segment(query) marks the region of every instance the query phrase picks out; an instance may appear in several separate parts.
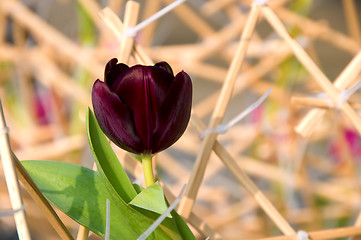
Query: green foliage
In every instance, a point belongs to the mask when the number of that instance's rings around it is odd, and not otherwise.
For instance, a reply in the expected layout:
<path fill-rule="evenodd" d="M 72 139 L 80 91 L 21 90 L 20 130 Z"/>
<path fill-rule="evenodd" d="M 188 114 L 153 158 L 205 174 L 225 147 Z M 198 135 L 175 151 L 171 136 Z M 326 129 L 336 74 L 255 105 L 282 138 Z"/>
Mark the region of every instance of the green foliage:
<path fill-rule="evenodd" d="M 87 119 L 87 125 L 88 141 L 98 168 L 98 172 L 81 166 L 69 163 L 52 161 L 22 161 L 24 166 L 47 199 L 55 206 L 79 223 L 104 238 L 106 221 L 106 200 L 110 199 L 110 239 L 136 239 L 166 210 L 168 205 L 160 184 L 156 183 L 144 189 L 138 185 L 132 184 L 99 126 L 92 112 L 88 108 Z M 188 239 L 196 239 L 187 225 L 176 212 L 172 211 L 172 218 L 168 217 L 155 230 L 147 239 Z"/>
<path fill-rule="evenodd" d="M 99 173 L 84 167 L 69 163 L 53 161 L 23 161 L 22 163 L 42 192 L 50 202 L 66 214 L 82 225 L 88 228 L 92 231 L 103 237 L 105 233 L 106 205 L 106 199 L 110 199 L 110 239 L 135 239 L 140 235 L 152 224 L 152 220 L 144 216 L 132 208 L 127 204 L 115 193 L 107 187 L 107 184 Z M 173 239 L 173 237 L 167 235 L 161 228 L 157 228 L 149 239 Z"/>
<path fill-rule="evenodd" d="M 139 207 L 156 213 L 161 214 L 168 208 L 165 200 L 163 191 L 159 183 L 155 181 L 155 183 L 141 191 L 138 195 L 134 197 L 130 203 L 131 205 Z"/>
<path fill-rule="evenodd" d="M 133 186 L 120 163 L 118 159 L 100 128 L 94 115 L 89 108 L 87 114 L 87 133 L 89 144 L 93 154 L 95 162 L 100 173 L 107 182 L 109 187 L 114 189 L 121 198 L 128 204 L 137 194 Z"/>

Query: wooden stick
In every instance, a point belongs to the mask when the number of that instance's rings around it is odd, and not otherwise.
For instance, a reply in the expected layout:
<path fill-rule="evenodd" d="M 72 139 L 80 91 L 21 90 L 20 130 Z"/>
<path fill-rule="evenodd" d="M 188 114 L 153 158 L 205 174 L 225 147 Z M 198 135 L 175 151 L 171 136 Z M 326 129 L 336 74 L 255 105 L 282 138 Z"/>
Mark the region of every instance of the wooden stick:
<path fill-rule="evenodd" d="M 140 44 L 141 46 L 145 47 L 149 47 L 151 44 L 157 24 L 158 23 L 154 22 L 150 24 L 145 28 L 141 31 Z M 152 15 L 160 9 L 161 4 L 161 0 L 146 0 L 145 2 L 144 11 L 143 16 L 144 14 L 144 19 L 142 20 L 146 19 Z"/>
<path fill-rule="evenodd" d="M 226 79 L 222 87 L 222 91 L 217 103 L 208 128 L 214 128 L 222 122 L 224 114 L 232 93 L 238 71 L 244 59 L 249 41 L 252 35 L 261 7 L 259 6 L 254 6 L 251 11 L 239 44 L 239 46 L 229 69 Z M 202 181 L 209 157 L 216 139 L 217 134 L 211 134 L 206 136 L 202 144 L 199 152 L 189 181 L 186 188 L 184 196 L 180 202 L 179 211 L 181 215 L 187 218 L 192 210 L 200 185 Z"/>
<path fill-rule="evenodd" d="M 86 69 L 95 76 L 98 77 L 104 71 L 104 67 L 97 62 L 94 58 L 90 57 L 88 52 L 78 46 L 71 41 L 61 33 L 51 26 L 38 16 L 23 5 L 20 1 L 9 0 L 7 1 L 3 1 L 1 6 L 0 11 L 13 17 L 15 21 L 23 26 L 37 37 L 42 42 L 44 42 L 51 46 L 56 50 L 60 52 L 62 56 L 65 56 L 70 59 L 74 61 Z"/>
<path fill-rule="evenodd" d="M 131 0 L 126 3 L 126 4 L 124 16 L 123 34 L 125 33 L 128 27 L 134 27 L 137 23 L 140 5 L 139 3 Z M 134 36 L 123 36 L 121 40 L 120 49 L 120 51 L 118 57 L 118 61 L 122 63 L 128 64 L 131 53 L 133 48 L 134 40 Z"/>
<path fill-rule="evenodd" d="M 358 75 L 361 70 L 361 50 L 350 62 L 336 79 L 334 82 L 334 86 L 340 90 L 344 90 L 350 86 Z M 322 119 L 322 118 L 327 111 L 323 109 L 313 109 L 306 114 L 306 115 L 299 123 L 295 128 L 296 132 L 300 134 L 305 137 L 309 137 L 312 132 L 314 128 Z"/>
<path fill-rule="evenodd" d="M 108 6 L 111 10 L 115 12 L 119 12 L 123 4 L 123 0 L 109 0 L 108 2 Z"/>
<path fill-rule="evenodd" d="M 359 187 L 357 186 L 353 187 L 354 191 L 350 191 L 352 190 L 346 188 L 342 185 L 334 183 L 329 183 L 318 182 L 318 183 L 313 185 L 313 191 L 318 195 L 326 198 L 338 203 L 341 203 L 354 209 L 358 206 L 360 199 L 359 193 L 355 190 Z M 350 183 L 348 182 L 351 185 Z"/>
<path fill-rule="evenodd" d="M 316 193 L 313 190 L 313 184 L 312 180 L 308 171 L 308 167 L 306 160 L 305 153 L 304 155 L 305 147 L 297 148 L 298 152 L 299 151 L 298 155 L 303 155 L 299 157 L 300 165 L 298 168 L 296 173 L 303 185 L 302 190 L 298 192 L 301 194 L 302 200 L 305 204 L 305 206 L 308 210 L 308 213 L 304 215 L 302 214 L 299 215 L 300 217 L 304 216 L 309 218 L 309 221 L 305 222 L 305 228 L 309 227 L 318 228 L 323 228 L 322 214 L 325 212 L 320 213 L 319 208 L 314 200 L 317 199 Z M 292 209 L 290 213 L 289 209 L 287 212 L 287 218 L 292 222 L 298 222 L 298 219 L 295 213 L 293 220 L 290 215 L 294 212 Z M 301 137 L 297 136 L 300 141 L 306 141 L 305 139 L 301 139 Z"/>
<path fill-rule="evenodd" d="M 215 239 L 220 240 L 223 238 L 216 232 L 204 221 L 194 213 L 192 212 L 189 217 L 190 218 L 186 218 L 187 222 L 188 222 L 200 233 L 205 237 L 210 237 L 211 239 Z M 164 193 L 168 201 L 172 201 L 171 202 L 175 200 L 175 197 L 168 187 L 163 183 L 161 183 Z"/>
<path fill-rule="evenodd" d="M 90 94 L 80 85 L 73 81 L 73 79 L 66 74 L 48 58 L 44 54 L 43 52 L 38 51 L 34 51 L 27 55 L 29 59 L 29 63 L 35 68 L 35 75 L 38 75 L 38 80 L 46 86 L 50 86 L 60 95 L 70 97 L 78 101 L 82 104 L 86 106 L 91 106 Z"/>
<path fill-rule="evenodd" d="M 237 201 L 224 209 L 223 208 L 221 213 L 217 212 L 212 212 L 212 214 L 206 217 L 206 221 L 210 223 L 210 224 L 214 229 L 218 229 L 224 226 L 225 225 L 232 223 L 239 220 L 242 216 L 243 215 L 250 214 L 258 208 L 257 204 L 254 200 L 252 196 L 247 196 L 249 197 L 242 198 L 242 201 Z"/>
<path fill-rule="evenodd" d="M 242 166 L 239 166 L 247 173 L 253 176 L 268 180 L 273 181 L 280 184 L 291 184 L 296 189 L 303 189 L 305 184 L 300 177 L 295 177 L 288 173 L 279 169 L 279 168 L 270 164 L 263 163 L 258 160 L 243 156 L 238 159 L 238 161 L 242 162 Z M 357 193 L 352 193 L 343 186 L 346 184 L 339 183 L 341 184 L 332 183 L 314 182 L 312 191 L 316 194 L 331 200 L 332 201 L 340 203 L 349 207 L 355 207 L 359 199 Z M 324 166 L 324 164 L 318 168 L 322 170 L 329 168 L 333 166 Z M 193 117 L 191 124 L 194 125 L 198 128 L 203 125 L 196 126 L 197 122 L 193 121 Z M 358 187 L 350 184 L 346 185 L 353 189 Z M 259 169 L 263 169 L 265 171 L 260 172 Z M 347 197 L 344 196 L 347 194 Z"/>
<path fill-rule="evenodd" d="M 3 60 L 9 61 L 13 61 L 15 62 L 18 58 L 20 49 L 17 48 L 8 44 L 0 44 L 0 58 L 3 62 Z M 0 10 L 0 14 L 2 13 Z"/>
<path fill-rule="evenodd" d="M 81 225 L 80 224 L 78 231 L 77 237 L 76 240 L 87 240 L 88 238 L 89 233 L 89 229 L 88 229 L 85 227 Z"/>
<path fill-rule="evenodd" d="M 351 37 L 357 41 L 359 44 L 361 41 L 361 37 L 359 20 L 358 19 L 357 12 L 354 0 L 343 0 L 342 3 L 343 4 L 344 16 L 345 18 L 348 31 Z"/>
<path fill-rule="evenodd" d="M 238 14 L 236 18 L 232 20 L 230 24 L 229 24 L 221 30 L 214 34 L 213 34 L 205 39 L 204 45 L 208 46 L 208 51 L 201 51 L 201 53 L 195 55 L 196 60 L 202 59 L 221 49 L 223 54 L 224 50 L 224 46 L 226 42 L 234 38 L 243 28 L 247 18 L 244 14 Z M 235 0 L 218 1 L 220 0 L 212 0 L 214 1 L 209 1 L 203 5 L 201 10 L 210 8 L 215 10 L 224 7 L 229 4 Z M 272 4 L 273 6 L 277 7 L 283 3 L 283 1 L 273 1 Z"/>
<path fill-rule="evenodd" d="M 312 38 L 320 39 L 330 43 L 335 46 L 343 50 L 352 54 L 356 54 L 358 52 L 360 47 L 358 42 L 346 35 L 340 32 L 334 30 L 329 27 L 321 22 L 317 22 L 303 16 L 297 14 L 291 11 L 284 8 L 277 8 L 276 6 L 275 10 L 283 22 L 298 27 L 302 30 L 304 34 Z"/>
<path fill-rule="evenodd" d="M 227 70 L 221 67 L 199 61 L 193 61 L 189 64 L 185 64 L 187 65 L 183 66 L 184 71 L 185 71 L 193 76 L 201 77 L 207 79 L 208 81 L 212 81 L 220 83 L 224 83 L 223 82 L 227 74 Z"/>
<path fill-rule="evenodd" d="M 19 129 L 18 124 L 15 123 L 14 118 L 15 117 L 12 117 L 10 112 L 4 109 L 4 112 L 7 117 L 7 121 L 9 126 L 12 127 L 12 133 L 10 136 L 11 141 L 15 141 L 17 145 L 21 145 L 21 148 L 34 147 L 32 146 L 38 144 L 41 142 L 51 141 L 54 137 L 55 136 L 52 136 L 54 132 L 58 131 L 58 126 L 54 124 L 34 126 L 29 126 L 25 128 L 21 129 Z M 18 149 L 18 147 L 16 151 L 20 150 Z"/>
<path fill-rule="evenodd" d="M 337 103 L 339 100 L 339 92 L 332 84 L 329 80 L 324 74 L 317 66 L 312 60 L 298 43 L 291 37 L 282 23 L 272 10 L 268 7 L 264 7 L 262 10 L 263 14 L 278 34 L 290 45 L 296 56 L 299 60 L 305 67 L 315 79 L 334 103 Z M 361 119 L 359 115 L 355 112 L 347 102 L 343 102 L 340 107 L 340 108 L 353 124 L 357 130 L 361 135 Z"/>
<path fill-rule="evenodd" d="M 322 228 L 321 224 L 314 225 L 315 221 L 319 221 L 315 217 L 312 209 L 308 208 L 304 208 L 302 209 L 291 209 L 291 210 L 288 214 L 288 218 L 289 218 L 291 222 L 299 224 L 309 224 L 311 228 L 313 228 L 320 226 L 318 227 Z M 335 203 L 337 204 L 332 204 L 328 206 L 322 207 L 320 210 L 319 206 L 317 210 L 321 212 L 319 215 L 323 217 L 322 221 L 327 219 L 332 220 L 336 220 L 342 218 L 351 216 L 350 215 L 350 208 L 346 207 L 342 204 L 339 204 Z"/>
<path fill-rule="evenodd" d="M 281 48 L 275 48 L 278 50 L 274 54 L 270 54 L 266 56 L 259 62 L 254 66 L 250 68 L 246 71 L 241 73 L 237 78 L 237 83 L 233 92 L 233 96 L 238 94 L 245 89 L 250 86 L 256 81 L 260 79 L 265 75 L 272 70 L 287 58 L 292 53 L 289 47 L 283 47 Z M 193 111 L 201 118 L 206 116 L 214 109 L 214 105 L 220 94 L 220 90 L 208 96 L 206 99 L 205 99 L 198 103 L 193 107 Z"/>
<path fill-rule="evenodd" d="M 0 139 L 0 154 L 7 186 L 11 202 L 12 209 L 15 211 L 14 216 L 17 230 L 20 240 L 30 240 L 31 238 L 29 230 L 24 207 L 17 175 L 12 157 L 12 153 L 9 140 L 8 129 L 6 125 L 2 105 L 0 99 L 0 132 L 1 130 Z"/>
<path fill-rule="evenodd" d="M 224 52 L 224 47 L 228 41 L 229 41 L 233 39 L 241 33 L 244 27 L 247 20 L 247 16 L 244 15 L 246 14 L 241 14 L 236 19 L 232 21 L 226 26 L 216 33 L 211 35 L 206 38 L 205 39 L 203 44 L 206 46 L 207 50 L 203 52 L 202 50 L 200 54 L 195 55 L 195 60 L 198 60 L 205 59 L 213 54 L 218 51 Z"/>
<path fill-rule="evenodd" d="M 197 44 L 188 44 L 178 45 L 178 44 L 170 46 L 156 46 L 149 49 L 147 49 L 147 54 L 153 59 L 162 60 L 166 60 L 169 62 L 180 63 L 178 62 L 186 63 L 190 60 L 196 59 L 197 55 L 202 53 L 204 51 L 209 51 L 209 46 L 208 48 L 205 44 L 199 43 L 195 43 Z"/>
<path fill-rule="evenodd" d="M 154 63 L 152 59 L 146 55 L 144 49 L 137 44 L 135 44 L 133 51 L 134 52 L 132 52 L 136 60 L 144 65 L 154 65 Z"/>
<path fill-rule="evenodd" d="M 50 223 L 59 235 L 63 240 L 74 240 L 68 230 L 65 226 L 49 203 L 36 185 L 27 172 L 16 156 L 12 152 L 12 158 L 15 163 L 19 178 L 21 182 L 29 194 L 40 209 L 44 214 Z"/>
<path fill-rule="evenodd" d="M 106 7 L 99 12 L 99 16 L 110 29 L 114 34 L 116 37 L 120 37 L 122 32 L 124 31 L 123 24 L 115 13 L 108 7 Z"/>
<path fill-rule="evenodd" d="M 289 224 L 281 215 L 272 204 L 253 182 L 244 171 L 245 170 L 241 169 L 232 157 L 224 147 L 217 141 L 215 141 L 213 149 L 214 151 L 224 164 L 232 173 L 245 188 L 255 199 L 261 207 L 279 228 L 283 233 L 287 235 L 296 233 Z M 194 114 L 192 117 L 192 126 L 193 124 L 200 133 L 206 129 L 204 125 Z"/>
<path fill-rule="evenodd" d="M 361 212 L 359 212 L 359 213 L 354 224 L 355 227 L 360 227 L 361 225 Z M 354 236 L 353 236 L 349 239 L 352 240 L 356 240 L 358 239 Z"/>
<path fill-rule="evenodd" d="M 0 46 L 4 44 L 5 43 L 6 29 L 7 29 L 6 26 L 6 20 L 7 22 L 6 14 L 4 12 L 0 11 Z M 2 8 L 2 4 L 0 2 L 0 9 Z"/>
<path fill-rule="evenodd" d="M 74 151 L 82 149 L 86 144 L 86 137 L 82 134 L 77 134 L 79 135 L 68 136 L 57 139 L 53 141 L 49 141 L 35 145 L 29 146 L 24 147 L 15 151 L 17 156 L 21 159 L 33 159 L 44 160 L 56 158 L 60 156 L 63 156 L 68 153 Z"/>
<path fill-rule="evenodd" d="M 99 14 L 102 19 L 110 29 L 114 32 L 115 36 L 120 36 L 124 29 L 123 24 L 121 21 L 113 11 L 109 8 L 104 8 Z M 136 59 L 139 63 L 143 64 L 154 65 L 154 62 L 147 56 L 142 48 L 135 42 L 134 42 L 133 46 L 133 50 L 131 53 Z"/>
<path fill-rule="evenodd" d="M 232 3 L 236 2 L 236 0 L 210 0 L 212 1 L 208 1 L 203 4 L 200 10 L 201 13 L 206 16 L 210 16 L 226 7 Z"/>
<path fill-rule="evenodd" d="M 292 97 L 291 99 L 291 103 L 293 104 L 297 104 L 314 107 L 327 109 L 334 108 L 333 103 L 330 103 L 330 101 L 325 99 L 316 98 L 310 97 Z M 361 104 L 359 103 L 354 103 L 350 105 L 353 107 L 351 108 L 357 109 L 361 109 Z"/>
<path fill-rule="evenodd" d="M 206 37 L 211 35 L 215 33 L 215 32 L 209 24 L 201 18 L 200 19 L 199 15 L 188 6 L 184 3 L 183 3 L 173 10 L 172 10 L 187 26 L 201 37 Z M 163 0 L 163 2 L 167 4 L 167 5 L 171 4 L 174 0 Z"/>
<path fill-rule="evenodd" d="M 347 227 L 332 229 L 322 230 L 318 231 L 308 232 L 310 239 L 315 240 L 328 239 L 332 239 L 343 238 L 349 236 L 361 235 L 361 227 L 356 227 L 352 226 L 354 227 Z M 297 235 L 293 234 L 292 235 L 286 236 L 282 236 L 259 239 L 262 240 L 292 240 L 297 239 Z"/>

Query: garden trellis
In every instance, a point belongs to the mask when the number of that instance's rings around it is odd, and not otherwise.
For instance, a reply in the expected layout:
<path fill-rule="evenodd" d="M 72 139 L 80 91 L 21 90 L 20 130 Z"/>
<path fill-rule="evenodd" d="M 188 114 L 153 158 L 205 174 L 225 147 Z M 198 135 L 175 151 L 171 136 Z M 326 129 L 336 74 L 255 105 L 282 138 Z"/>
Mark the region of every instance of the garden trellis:
<path fill-rule="evenodd" d="M 152 41 L 158 34 L 162 19 L 142 29 L 135 38 L 131 36 L 119 37 L 128 28 L 140 22 L 138 15 L 145 19 L 163 7 L 170 4 L 172 0 L 152 0 L 140 5 L 132 2 L 111 1 L 106 9 L 95 1 L 78 1 L 99 32 L 93 46 L 89 47 L 78 44 L 65 36 L 18 1 L 9 0 L 0 3 L 0 60 L 12 64 L 5 68 L 0 92 L 15 154 L 19 159 L 58 159 L 79 162 L 66 156 L 83 151 L 86 145 L 83 131 L 70 129 L 83 121 L 75 118 L 85 114 L 86 106 L 90 106 L 90 84 L 103 74 L 103 66 L 112 56 L 128 64 L 150 64 L 164 59 L 177 69 L 183 69 L 192 76 L 193 82 L 202 81 L 214 87 L 195 102 L 188 132 L 171 150 L 160 154 L 157 160 L 161 177 L 167 198 L 171 202 L 183 184 L 188 184 L 178 211 L 201 237 L 213 239 L 295 239 L 298 230 L 308 231 L 310 239 L 326 239 L 361 235 L 360 195 L 359 191 L 358 160 L 345 135 L 351 131 L 356 143 L 361 131 L 361 121 L 357 109 L 359 98 L 357 92 L 348 99 L 340 99 L 340 95 L 358 82 L 361 69 L 360 32 L 356 1 L 342 0 L 345 20 L 349 34 L 343 33 L 322 22 L 306 17 L 289 7 L 289 1 L 224 1 L 214 0 L 205 2 L 200 6 L 194 6 L 189 2 L 182 3 L 168 14 L 177 17 L 177 22 L 198 37 L 197 43 L 153 46 Z M 233 102 L 263 94 L 272 87 L 270 108 L 277 109 L 285 114 L 263 108 L 262 117 L 254 122 L 248 120 L 237 125 L 224 135 L 210 134 L 200 141 L 199 134 L 207 128 L 214 128 L 234 113 Z M 314 45 L 315 41 L 323 41 L 353 57 L 332 83 L 320 65 Z M 291 91 L 286 86 L 276 82 L 282 67 L 293 56 L 304 72 L 301 80 L 294 84 L 291 73 L 287 81 L 300 87 Z M 46 124 L 37 123 L 35 100 L 37 86 L 48 90 L 51 120 Z M 119 149 L 118 154 L 125 169 L 137 180 L 142 172 L 137 161 Z M 50 211 L 49 206 L 43 208 L 47 217 L 64 239 L 69 237 L 64 224 Z M 18 174 L 23 184 L 40 205 L 47 205 L 46 201 L 31 184 L 21 169 Z M 334 163 L 330 155 L 305 150 L 306 146 L 317 146 L 326 151 L 325 144 L 334 147 L 341 164 Z M 12 83 L 12 78 L 5 79 L 6 73 L 16 77 L 19 96 L 18 105 L 11 102 L 7 89 Z M 207 21 L 215 13 L 222 13 L 229 21 L 218 29 Z M 5 42 L 6 22 L 10 17 L 13 22 L 14 44 Z M 347 219 L 347 224 L 324 228 L 324 223 L 337 219 Z M 275 36 L 264 38 L 261 33 L 260 24 L 267 24 Z M 35 46 L 27 47 L 27 31 L 35 40 Z M 123 23 L 117 15 L 123 5 L 125 10 Z M 75 224 L 68 220 L 62 220 L 74 232 Z M 84 73 L 83 82 L 77 78 L 76 71 Z M 75 107 L 70 111 L 64 101 L 70 101 Z M 295 27 L 298 32 L 294 38 L 288 33 Z M 26 125 L 18 120 L 26 115 Z M 224 172 L 233 174 L 234 178 L 225 177 Z M 16 112 L 19 108 L 24 108 L 22 115 Z M 202 121 L 210 117 L 207 127 Z M 324 94 L 320 97 L 314 97 L 315 92 Z M 305 113 L 304 108 L 315 107 Z M 211 179 L 221 179 L 217 183 Z M 285 236 L 270 237 L 281 234 Z"/>

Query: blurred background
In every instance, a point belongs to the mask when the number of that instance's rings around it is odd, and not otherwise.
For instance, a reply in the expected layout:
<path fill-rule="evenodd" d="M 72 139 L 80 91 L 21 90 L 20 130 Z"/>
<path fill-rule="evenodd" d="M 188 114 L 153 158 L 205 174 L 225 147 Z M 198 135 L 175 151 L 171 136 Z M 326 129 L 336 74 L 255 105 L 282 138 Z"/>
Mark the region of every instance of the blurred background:
<path fill-rule="evenodd" d="M 295 129 L 310 109 L 315 106 L 323 91 L 312 76 L 293 54 L 288 44 L 281 39 L 266 20 L 261 15 L 249 45 L 246 58 L 238 75 L 233 97 L 227 107 L 224 122 L 228 122 L 272 87 L 272 92 L 265 102 L 242 121 L 218 139 L 236 161 L 294 228 L 311 231 L 356 225 L 360 210 L 360 180 L 361 142 L 360 135 L 342 111 L 326 102 L 323 107 L 329 110 L 323 119 L 312 126 L 307 136 L 301 136 Z M 93 160 L 87 143 L 85 129 L 85 113 L 91 102 L 90 96 L 92 85 L 96 79 L 103 79 L 104 65 L 112 58 L 118 56 L 120 41 L 97 14 L 102 8 L 109 7 L 123 20 L 125 0 L 26 0 L 22 1 L 2 0 L 0 4 L 0 96 L 9 128 L 12 149 L 20 160 L 51 160 L 72 162 L 91 167 Z M 194 87 L 193 113 L 207 124 L 211 115 L 251 7 L 252 0 L 189 0 L 138 33 L 134 40 L 153 61 L 167 61 L 176 73 L 183 69 L 191 76 Z M 303 48 L 330 81 L 335 80 L 361 48 L 360 17 L 361 2 L 353 0 L 269 0 L 268 4 L 284 24 L 291 35 Z M 257 239 L 282 234 L 250 195 L 216 155 L 212 153 L 193 211 L 224 239 Z M 201 143 L 198 132 L 190 125 L 184 136 L 172 147 L 157 157 L 157 175 L 175 196 L 190 177 Z M 23 195 L 33 239 L 61 239 L 23 188 Z M 163 7 L 170 4 L 172 0 L 139 1 L 141 7 L 138 22 L 142 21 Z M 114 148 L 133 181 L 141 181 L 141 170 L 134 159 L 128 159 L 121 150 Z M 13 216 L 0 217 L 0 239 L 17 239 Z M 11 208 L 2 168 L 0 164 L 0 213 Z M 62 219 L 75 237 L 78 228 L 77 224 L 59 212 Z M 360 96 L 356 91 L 349 100 L 353 108 L 358 112 Z M 354 68 L 355 78 L 347 88 L 359 81 L 359 69 Z M 207 237 L 194 230 L 200 240 Z M 138 59 L 130 58 L 130 65 L 136 64 Z M 308 103 L 306 97 L 314 97 Z"/>

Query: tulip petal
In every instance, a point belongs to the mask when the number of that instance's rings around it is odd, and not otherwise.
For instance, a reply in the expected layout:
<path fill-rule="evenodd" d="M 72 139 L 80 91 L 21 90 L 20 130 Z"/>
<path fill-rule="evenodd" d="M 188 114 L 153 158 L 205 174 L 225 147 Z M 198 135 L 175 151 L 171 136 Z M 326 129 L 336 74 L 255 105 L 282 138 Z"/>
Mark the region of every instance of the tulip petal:
<path fill-rule="evenodd" d="M 159 67 L 147 66 L 147 67 L 138 65 L 131 68 L 116 81 L 112 88 L 122 100 L 133 112 L 134 120 L 136 129 L 141 139 L 143 144 L 147 151 L 151 151 L 152 141 L 152 135 L 155 125 L 155 120 L 161 104 L 164 100 L 173 80 L 173 76 Z"/>
<path fill-rule="evenodd" d="M 104 79 L 107 79 L 107 76 L 112 68 L 117 64 L 118 60 L 117 58 L 114 58 L 109 61 L 108 62 L 106 65 L 104 73 Z"/>
<path fill-rule="evenodd" d="M 115 93 L 129 106 L 137 106 L 141 103 L 144 104 L 144 98 L 140 99 L 142 95 L 146 95 L 152 98 L 151 100 L 154 105 L 152 106 L 154 112 L 157 112 L 159 106 L 163 101 L 167 92 L 171 85 L 173 81 L 174 77 L 167 72 L 160 68 L 151 66 L 145 66 L 137 65 L 130 68 L 126 73 L 119 77 L 117 81 L 112 88 Z M 147 83 L 149 85 L 149 89 L 146 88 Z M 150 91 L 150 95 L 147 95 L 149 91 Z"/>
<path fill-rule="evenodd" d="M 153 143 L 152 154 L 159 152 L 167 148 L 176 142 L 181 136 L 184 132 L 188 124 L 190 116 L 191 111 L 192 99 L 192 84 L 189 75 L 183 71 L 178 73 L 175 78 L 158 113 L 155 129 L 153 133 Z"/>
<path fill-rule="evenodd" d="M 108 85 L 111 89 L 114 83 L 123 73 L 124 72 L 130 68 L 125 64 L 122 63 L 118 64 L 117 65 L 118 60 L 116 58 L 112 58 L 106 65 L 104 75 L 104 80 Z"/>
<path fill-rule="evenodd" d="M 97 80 L 94 84 L 92 92 L 92 99 L 94 111 L 96 117 L 101 128 L 106 135 L 110 139 L 117 145 L 121 148 L 127 151 L 138 154 L 142 152 L 143 146 L 135 128 L 131 110 L 121 100 L 115 93 L 111 91 L 111 90 L 107 84 L 99 80 Z"/>
<path fill-rule="evenodd" d="M 172 69 L 170 65 L 166 62 L 162 61 L 163 62 L 159 62 L 154 65 L 156 67 L 162 68 L 164 70 L 168 72 L 173 76 L 174 76 L 173 70 Z"/>

